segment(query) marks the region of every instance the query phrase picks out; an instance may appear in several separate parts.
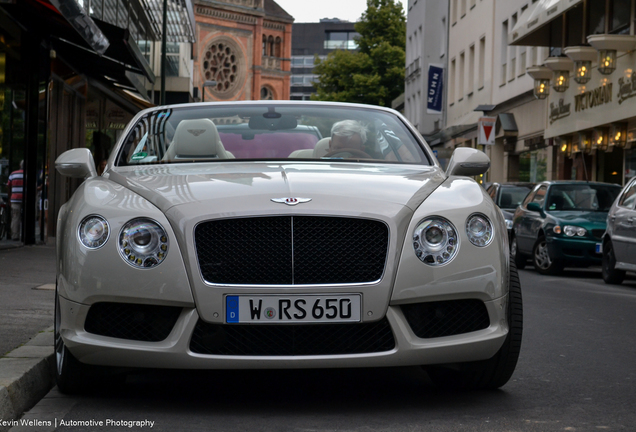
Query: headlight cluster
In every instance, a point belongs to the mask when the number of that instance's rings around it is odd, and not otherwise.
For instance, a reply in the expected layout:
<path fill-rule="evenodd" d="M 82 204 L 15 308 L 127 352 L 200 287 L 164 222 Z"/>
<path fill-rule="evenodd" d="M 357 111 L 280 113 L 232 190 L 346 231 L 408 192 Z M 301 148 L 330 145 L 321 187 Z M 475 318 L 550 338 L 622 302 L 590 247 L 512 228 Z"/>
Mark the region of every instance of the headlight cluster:
<path fill-rule="evenodd" d="M 565 225 L 563 228 L 563 233 L 567 236 L 572 237 L 577 236 L 582 237 L 586 235 L 587 234 L 587 230 L 581 227 L 573 226 L 569 225 Z"/>
<path fill-rule="evenodd" d="M 78 235 L 81 242 L 84 246 L 90 249 L 97 249 L 103 246 L 108 240 L 110 232 L 109 225 L 105 219 L 97 215 L 91 215 L 84 218 L 79 225 Z"/>
<path fill-rule="evenodd" d="M 459 247 L 459 242 L 457 232 L 455 228 L 450 221 L 440 217 L 430 217 L 420 222 L 413 234 L 413 247 L 418 258 L 423 262 L 433 266 L 442 265 L 453 259 L 456 254 Z"/>
<path fill-rule="evenodd" d="M 489 219 L 484 215 L 476 213 L 472 215 L 467 219 L 466 226 L 466 233 L 471 243 L 477 246 L 487 246 L 493 240 L 493 226 Z"/>
<path fill-rule="evenodd" d="M 423 262 L 432 266 L 439 266 L 448 263 L 456 256 L 460 246 L 457 230 L 449 220 L 439 216 L 433 216 L 422 220 L 413 232 L 413 245 L 416 256 Z M 494 237 L 494 230 L 491 221 L 484 214 L 474 213 L 467 218 L 465 228 L 468 239 L 474 246 L 483 247 L 489 245 Z"/>
<path fill-rule="evenodd" d="M 167 234 L 161 225 L 155 221 L 147 218 L 137 218 L 131 220 L 124 225 L 120 232 L 117 246 L 120 254 L 125 261 L 134 267 L 141 268 L 152 268 L 164 261 L 168 253 L 169 243 Z M 97 249 L 101 247 L 108 241 L 110 234 L 110 228 L 108 222 L 102 217 L 98 215 L 91 215 L 84 218 L 81 222 L 78 229 L 78 236 L 80 241 L 86 248 Z"/>
<path fill-rule="evenodd" d="M 119 251 L 122 257 L 130 264 L 136 267 L 143 268 L 150 268 L 158 265 L 165 260 L 169 247 L 167 235 L 162 227 L 156 222 L 152 220 L 144 218 L 138 218 L 132 220 L 125 224 L 120 233 L 119 238 Z"/>

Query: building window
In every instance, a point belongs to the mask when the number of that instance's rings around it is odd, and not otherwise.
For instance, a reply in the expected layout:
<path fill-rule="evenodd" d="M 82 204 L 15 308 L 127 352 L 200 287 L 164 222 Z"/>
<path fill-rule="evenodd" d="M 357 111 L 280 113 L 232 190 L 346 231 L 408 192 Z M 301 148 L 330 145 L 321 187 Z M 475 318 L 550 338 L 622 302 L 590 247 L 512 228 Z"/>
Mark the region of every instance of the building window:
<path fill-rule="evenodd" d="M 455 93 L 455 84 L 456 64 L 456 60 L 454 59 L 453 58 L 451 62 L 450 73 L 448 90 L 449 92 L 448 94 L 449 98 L 449 103 L 454 103 Z"/>
<path fill-rule="evenodd" d="M 610 24 L 609 32 L 615 34 L 629 34 L 630 28 L 629 22 L 631 15 L 631 0 L 610 0 L 610 15 L 609 26 Z"/>
<path fill-rule="evenodd" d="M 303 75 L 292 75 L 290 79 L 292 81 L 290 81 L 292 86 L 296 85 L 297 86 L 302 86 L 303 84 Z"/>
<path fill-rule="evenodd" d="M 274 57 L 275 55 L 275 44 L 273 36 L 269 36 L 268 39 L 268 43 L 269 47 L 268 52 L 269 56 Z"/>
<path fill-rule="evenodd" d="M 567 33 L 566 34 L 566 46 L 578 46 L 586 43 L 583 39 L 583 5 L 579 5 L 566 12 Z"/>
<path fill-rule="evenodd" d="M 222 37 L 214 40 L 209 44 L 203 55 L 203 75 L 205 80 L 213 80 L 217 81 L 217 86 L 212 88 L 214 92 L 226 96 L 230 96 L 240 88 L 239 82 L 244 80 L 242 78 L 244 74 L 239 49 L 231 40 Z"/>
<path fill-rule="evenodd" d="M 478 88 L 480 89 L 484 87 L 485 71 L 485 56 L 486 44 L 485 37 L 480 39 L 479 46 L 479 61 L 478 84 Z"/>
<path fill-rule="evenodd" d="M 456 24 L 457 20 L 457 16 L 458 0 L 452 0 L 451 9 L 451 20 L 453 25 Z"/>
<path fill-rule="evenodd" d="M 465 53 L 461 51 L 460 55 L 459 70 L 459 75 L 458 80 L 459 78 L 458 87 L 458 95 L 460 99 L 462 99 L 464 95 L 464 90 L 465 68 Z"/>
<path fill-rule="evenodd" d="M 263 100 L 274 100 L 274 94 L 272 89 L 267 86 L 263 86 L 261 89 L 260 94 L 260 99 Z"/>
<path fill-rule="evenodd" d="M 461 4 L 461 17 L 464 17 L 466 14 L 467 9 L 466 8 L 466 1 L 468 0 L 460 0 Z"/>
<path fill-rule="evenodd" d="M 440 36 L 441 46 L 440 53 L 440 57 L 444 56 L 446 52 L 446 42 L 447 34 L 446 17 L 442 17 L 442 30 Z"/>
<path fill-rule="evenodd" d="M 304 57 L 294 56 L 291 58 L 291 66 L 294 68 L 298 68 L 303 67 L 304 61 Z"/>
<path fill-rule="evenodd" d="M 587 6 L 588 10 L 587 25 L 588 23 L 587 30 L 588 35 L 593 34 L 605 34 L 605 28 L 606 8 L 605 1 L 596 1 L 588 2 Z"/>
<path fill-rule="evenodd" d="M 502 23 L 502 36 L 501 41 L 502 39 L 501 50 L 501 70 L 500 85 L 505 85 L 507 78 L 507 71 L 508 49 L 508 44 L 504 41 L 507 41 L 508 30 L 509 26 L 507 20 Z"/>
<path fill-rule="evenodd" d="M 277 37 L 275 40 L 275 57 L 279 57 L 278 58 L 282 57 L 281 52 L 281 48 L 282 42 L 280 37 Z"/>
<path fill-rule="evenodd" d="M 264 35 L 263 34 L 262 41 L 262 56 L 267 56 L 267 37 Z"/>
<path fill-rule="evenodd" d="M 175 77 L 179 76 L 179 63 L 180 59 L 179 52 L 179 43 L 168 42 L 166 45 L 166 76 L 171 77 Z"/>
<path fill-rule="evenodd" d="M 358 48 L 357 41 L 356 43 L 355 38 L 359 37 L 359 33 L 352 31 L 331 31 L 325 33 L 324 49 L 337 49 L 354 50 Z"/>
<path fill-rule="evenodd" d="M 474 44 L 469 47 L 469 54 L 468 77 L 468 94 L 472 94 L 474 90 L 474 86 L 475 64 L 475 46 Z"/>

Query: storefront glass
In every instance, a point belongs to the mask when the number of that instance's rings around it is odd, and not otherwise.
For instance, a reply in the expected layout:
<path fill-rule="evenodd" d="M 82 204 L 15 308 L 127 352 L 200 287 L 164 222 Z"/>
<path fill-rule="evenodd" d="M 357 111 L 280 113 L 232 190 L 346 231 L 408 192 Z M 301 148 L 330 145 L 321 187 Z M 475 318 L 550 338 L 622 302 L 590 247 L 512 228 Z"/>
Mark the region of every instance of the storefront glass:
<path fill-rule="evenodd" d="M 540 182 L 547 179 L 548 148 L 543 149 L 521 153 L 519 159 L 519 182 Z"/>
<path fill-rule="evenodd" d="M 628 183 L 636 174 L 636 149 L 632 148 L 625 151 L 625 176 L 623 185 Z"/>

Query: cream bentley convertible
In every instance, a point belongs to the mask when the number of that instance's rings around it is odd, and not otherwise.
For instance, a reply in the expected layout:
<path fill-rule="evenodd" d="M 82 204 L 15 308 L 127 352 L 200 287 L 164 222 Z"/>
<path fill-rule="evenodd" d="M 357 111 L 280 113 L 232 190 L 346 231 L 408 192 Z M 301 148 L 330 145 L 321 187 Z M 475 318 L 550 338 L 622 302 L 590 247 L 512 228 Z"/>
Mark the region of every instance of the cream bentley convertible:
<path fill-rule="evenodd" d="M 55 168 L 63 175 L 86 179 L 59 212 L 57 238 L 58 257 L 55 326 L 57 384 L 62 392 L 75 392 L 100 375 L 143 368 L 234 369 L 424 366 L 434 385 L 464 388 L 498 388 L 512 376 L 520 351 L 522 331 L 522 299 L 517 270 L 509 260 L 505 218 L 480 185 L 470 177 L 485 173 L 491 164 L 485 153 L 469 148 L 456 148 L 445 172 L 417 131 L 395 110 L 352 104 L 265 101 L 174 105 L 141 111 L 129 124 L 114 149 L 103 174 L 98 176 L 88 148 L 71 149 L 58 157 Z"/>

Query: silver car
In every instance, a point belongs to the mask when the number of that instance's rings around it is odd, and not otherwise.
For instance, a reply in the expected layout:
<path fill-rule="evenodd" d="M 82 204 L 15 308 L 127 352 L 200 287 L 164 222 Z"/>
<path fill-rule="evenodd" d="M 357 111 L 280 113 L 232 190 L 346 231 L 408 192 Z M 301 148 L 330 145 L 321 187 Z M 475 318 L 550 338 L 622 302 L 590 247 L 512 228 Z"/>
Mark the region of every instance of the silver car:
<path fill-rule="evenodd" d="M 625 186 L 613 204 L 608 214 L 606 231 L 603 237 L 602 250 L 603 254 L 602 263 L 602 275 L 605 282 L 609 284 L 621 284 L 626 276 L 626 271 L 636 272 L 636 176 Z"/>
<path fill-rule="evenodd" d="M 55 330 L 57 384 L 62 392 L 76 392 L 101 374 L 136 368 L 224 369 L 424 366 L 435 384 L 471 388 L 495 388 L 506 384 L 516 367 L 522 337 L 522 298 L 516 267 L 509 261 L 505 219 L 488 194 L 471 177 L 487 172 L 490 162 L 485 153 L 469 148 L 457 148 L 445 173 L 417 131 L 397 111 L 355 104 L 264 101 L 175 105 L 142 111 L 130 122 L 110 156 L 103 175 L 98 176 L 89 150 L 76 148 L 57 157 L 56 169 L 64 175 L 86 179 L 59 212 L 57 238 L 58 255 Z"/>

